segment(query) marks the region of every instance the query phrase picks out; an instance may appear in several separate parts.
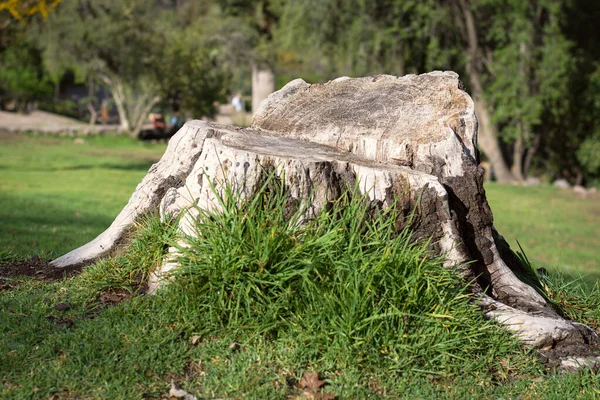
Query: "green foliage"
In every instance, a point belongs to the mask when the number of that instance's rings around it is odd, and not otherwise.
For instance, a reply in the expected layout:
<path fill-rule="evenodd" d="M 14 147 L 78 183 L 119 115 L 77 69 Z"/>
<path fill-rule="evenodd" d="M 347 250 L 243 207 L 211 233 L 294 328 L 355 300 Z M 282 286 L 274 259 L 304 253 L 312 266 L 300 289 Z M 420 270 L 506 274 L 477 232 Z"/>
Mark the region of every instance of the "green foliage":
<path fill-rule="evenodd" d="M 15 102 L 18 109 L 22 110 L 26 107 L 28 103 L 51 95 L 53 87 L 48 77 L 44 75 L 41 65 L 39 53 L 26 42 L 22 40 L 14 43 L 0 54 L 0 104 L 4 105 L 9 102 Z"/>
<path fill-rule="evenodd" d="M 134 81 L 137 76 L 144 75 L 144 69 L 152 64 L 153 48 L 163 45 L 162 38 L 154 34 L 153 22 L 158 17 L 154 7 L 140 3 L 129 4 L 121 0 L 111 0 L 102 4 L 96 2 L 86 1 L 81 2 L 69 1 L 62 3 L 50 16 L 45 23 L 40 23 L 30 29 L 29 34 L 36 39 L 43 50 L 45 65 L 55 80 L 59 80 L 66 70 L 72 70 L 82 83 L 89 73 L 115 74 L 126 80 Z"/>
<path fill-rule="evenodd" d="M 148 280 L 150 273 L 161 265 L 167 246 L 174 243 L 176 238 L 176 221 L 170 219 L 163 221 L 155 214 L 148 214 L 141 217 L 135 224 L 130 234 L 127 253 L 103 260 L 88 268 L 81 278 L 81 283 L 88 291 L 92 289 L 100 293 L 111 289 L 123 289 L 130 292 L 138 289 L 140 285 Z"/>
<path fill-rule="evenodd" d="M 573 277 L 559 271 L 545 277 L 544 282 L 547 291 L 554 301 L 558 304 L 568 317 L 586 324 L 595 329 L 600 328 L 600 310 L 597 306 L 600 302 L 600 284 L 596 279 L 596 282 L 590 285 L 585 276 Z"/>
<path fill-rule="evenodd" d="M 493 108 L 494 121 L 500 126 L 500 133 L 506 141 L 511 142 L 518 138 L 523 138 L 529 145 L 542 126 L 542 119 L 561 118 L 568 109 L 569 77 L 576 70 L 572 53 L 573 43 L 566 39 L 560 28 L 564 14 L 557 1 L 522 2 L 518 1 L 487 1 L 478 6 L 478 11 L 487 15 L 495 15 L 487 29 L 486 45 L 492 50 L 486 65 L 489 71 L 486 90 L 490 104 Z M 546 127 L 544 135 L 556 134 Z"/>
<path fill-rule="evenodd" d="M 314 1 L 304 2 L 278 1 L 281 18 L 276 37 L 283 49 L 297 52 L 302 59 L 308 60 L 312 57 L 324 60 L 327 65 L 324 78 L 329 78 L 341 75 L 364 75 L 382 73 L 403 75 L 407 72 L 413 72 L 449 66 L 448 61 L 454 52 L 452 49 L 441 49 L 442 37 L 431 37 L 430 32 L 438 29 L 446 16 L 445 11 L 431 2 L 421 2 L 409 0 L 397 0 L 370 2 L 354 0 L 342 1 Z"/>
<path fill-rule="evenodd" d="M 227 90 L 231 80 L 231 74 L 222 51 L 197 27 L 191 27 L 185 30 L 167 33 L 168 43 L 153 67 L 155 77 L 163 102 L 179 107 L 185 112 L 196 117 L 207 116 L 213 117 L 217 110 L 215 105 L 226 102 Z"/>
<path fill-rule="evenodd" d="M 43 51 L 45 65 L 55 80 L 59 81 L 66 71 L 73 71 L 80 82 L 92 79 L 109 89 L 120 117 L 122 128 L 137 131 L 153 106 L 159 102 L 177 107 L 197 118 L 214 114 L 214 103 L 223 101 L 230 74 L 214 42 L 210 42 L 207 33 L 199 37 L 201 24 L 211 7 L 186 7 L 198 20 L 192 20 L 180 10 L 157 7 L 149 2 L 128 2 L 121 0 L 111 0 L 103 3 L 87 1 L 81 2 L 64 2 L 46 21 L 29 30 Z"/>
<path fill-rule="evenodd" d="M 595 135 L 587 138 L 582 142 L 577 152 L 577 157 L 582 166 L 585 168 L 586 173 L 591 176 L 600 177 L 600 134 L 596 133 Z"/>

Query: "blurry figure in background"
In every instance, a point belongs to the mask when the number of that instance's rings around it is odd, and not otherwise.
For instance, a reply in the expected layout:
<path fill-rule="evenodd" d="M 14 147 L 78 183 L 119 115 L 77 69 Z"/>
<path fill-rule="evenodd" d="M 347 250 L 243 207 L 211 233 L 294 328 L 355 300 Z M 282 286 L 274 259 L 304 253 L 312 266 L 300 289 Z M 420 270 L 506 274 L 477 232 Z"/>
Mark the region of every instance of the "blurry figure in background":
<path fill-rule="evenodd" d="M 139 138 L 146 141 L 163 139 L 167 137 L 165 130 L 166 130 L 166 126 L 163 114 L 159 113 L 152 113 L 149 115 L 149 119 L 152 124 L 152 128 L 148 129 L 144 129 L 140 131 Z"/>
<path fill-rule="evenodd" d="M 233 97 L 232 101 L 232 105 L 233 105 L 236 112 L 240 112 L 243 111 L 243 102 L 242 97 L 240 92 L 237 92 L 235 96 Z"/>
<path fill-rule="evenodd" d="M 174 113 L 171 118 L 170 121 L 168 133 L 168 138 L 169 138 L 175 134 L 183 125 L 185 121 L 184 120 L 178 107 L 174 107 Z"/>
<path fill-rule="evenodd" d="M 103 99 L 101 104 L 100 115 L 100 122 L 103 124 L 108 124 L 109 120 L 109 112 L 108 103 L 107 99 Z"/>
<path fill-rule="evenodd" d="M 178 107 L 173 107 L 174 112 L 169 120 L 169 124 L 167 125 L 163 114 L 159 113 L 152 113 L 149 115 L 149 119 L 152 124 L 152 126 L 142 130 L 139 135 L 139 139 L 147 141 L 154 140 L 168 140 L 182 127 L 185 122 L 185 120 Z"/>
<path fill-rule="evenodd" d="M 160 133 L 164 132 L 166 126 L 163 114 L 159 113 L 152 113 L 154 114 L 150 114 L 150 120 L 152 123 L 155 130 Z"/>

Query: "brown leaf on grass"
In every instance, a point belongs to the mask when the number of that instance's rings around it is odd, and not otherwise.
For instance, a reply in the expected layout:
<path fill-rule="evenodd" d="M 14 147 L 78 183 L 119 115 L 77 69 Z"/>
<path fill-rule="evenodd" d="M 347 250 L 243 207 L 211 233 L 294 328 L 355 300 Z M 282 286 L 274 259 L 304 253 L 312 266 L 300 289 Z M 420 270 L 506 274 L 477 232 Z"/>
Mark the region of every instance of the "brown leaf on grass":
<path fill-rule="evenodd" d="M 200 336 L 199 335 L 195 335 L 191 337 L 191 345 L 193 346 L 197 345 L 200 339 Z"/>
<path fill-rule="evenodd" d="M 319 390 L 323 386 L 325 382 L 320 380 L 319 379 L 319 373 L 315 371 L 311 373 L 305 372 L 303 376 L 297 386 L 302 389 L 307 389 L 315 391 Z"/>
<path fill-rule="evenodd" d="M 72 328 L 74 325 L 74 321 L 71 319 L 64 317 L 59 318 L 51 315 L 49 315 L 45 317 L 48 321 L 55 324 L 55 326 L 65 326 L 68 328 Z"/>
<path fill-rule="evenodd" d="M 238 343 L 234 342 L 228 346 L 228 349 L 234 352 L 238 350 L 239 350 L 240 346 Z"/>
<path fill-rule="evenodd" d="M 310 372 L 305 372 L 297 386 L 301 389 L 306 389 L 295 399 L 299 400 L 303 399 L 308 400 L 336 400 L 336 395 L 329 393 L 322 393 L 321 390 L 325 383 L 325 382 L 319 379 L 319 373 L 315 372 L 309 373 Z"/>
<path fill-rule="evenodd" d="M 130 294 L 125 292 L 120 292 L 122 293 L 103 293 L 99 296 L 99 300 L 103 303 L 107 304 L 111 304 L 118 303 L 125 300 L 129 299 L 131 296 Z"/>
<path fill-rule="evenodd" d="M 68 310 L 71 306 L 72 305 L 68 302 L 63 302 L 65 303 L 60 303 L 54 306 L 54 309 L 58 311 L 63 311 Z"/>

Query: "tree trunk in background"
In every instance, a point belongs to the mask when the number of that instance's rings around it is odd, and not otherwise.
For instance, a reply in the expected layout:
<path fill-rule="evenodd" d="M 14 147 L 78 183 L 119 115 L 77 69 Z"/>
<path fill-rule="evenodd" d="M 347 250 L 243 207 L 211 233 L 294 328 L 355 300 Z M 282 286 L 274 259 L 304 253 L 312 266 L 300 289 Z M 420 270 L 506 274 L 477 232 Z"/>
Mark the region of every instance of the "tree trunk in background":
<path fill-rule="evenodd" d="M 272 68 L 265 66 L 260 66 L 257 64 L 252 65 L 252 112 L 255 113 L 260 103 L 275 91 L 275 77 Z"/>
<path fill-rule="evenodd" d="M 131 117 L 133 123 L 135 124 L 131 134 L 132 137 L 138 137 L 142 127 L 154 105 L 160 101 L 160 97 L 156 96 L 152 98 L 148 98 L 151 96 L 141 96 L 141 98 L 136 101 L 135 111 Z"/>
<path fill-rule="evenodd" d="M 98 114 L 93 101 L 95 94 L 96 89 L 95 86 L 94 81 L 91 76 L 88 79 L 88 91 L 87 102 L 86 106 L 90 114 L 90 118 L 89 125 L 95 125 L 97 118 Z"/>
<path fill-rule="evenodd" d="M 482 81 L 482 56 L 478 41 L 474 18 L 467 0 L 459 0 L 459 4 L 462 16 L 466 38 L 468 44 L 466 69 L 468 74 L 471 85 L 471 92 L 475 105 L 475 109 L 479 123 L 479 145 L 490 161 L 496 181 L 507 183 L 515 180 L 504 159 L 498 141 L 498 133 L 496 127 L 491 119 L 487 104 L 484 97 L 484 93 Z"/>
<path fill-rule="evenodd" d="M 526 178 L 529 176 L 529 172 L 531 167 L 534 156 L 539 148 L 541 141 L 541 135 L 537 133 L 534 137 L 531 147 L 527 150 L 524 163 L 523 170 L 524 177 Z"/>
<path fill-rule="evenodd" d="M 487 109 L 487 103 L 483 98 L 483 94 L 473 90 L 471 94 L 475 103 L 475 109 L 479 124 L 479 135 L 478 142 L 479 146 L 488 158 L 490 162 L 494 177 L 498 182 L 507 183 L 512 182 L 515 180 L 504 159 L 498 141 L 496 128 L 491 121 L 491 117 Z"/>
<path fill-rule="evenodd" d="M 513 163 L 511 167 L 511 172 L 515 179 L 519 181 L 523 181 L 524 179 L 523 166 L 523 162 L 525 150 L 525 142 L 523 136 L 519 136 L 515 141 L 513 145 Z"/>
<path fill-rule="evenodd" d="M 90 113 L 90 118 L 89 125 L 95 125 L 97 118 L 97 112 L 93 105 L 91 101 L 88 101 L 86 107 L 87 105 L 87 108 Z"/>
<path fill-rule="evenodd" d="M 131 132 L 131 127 L 128 117 L 125 105 L 125 92 L 123 82 L 117 77 L 111 78 L 106 75 L 102 75 L 101 79 L 108 86 L 116 106 L 119 117 L 120 122 L 119 129 L 120 132 Z"/>

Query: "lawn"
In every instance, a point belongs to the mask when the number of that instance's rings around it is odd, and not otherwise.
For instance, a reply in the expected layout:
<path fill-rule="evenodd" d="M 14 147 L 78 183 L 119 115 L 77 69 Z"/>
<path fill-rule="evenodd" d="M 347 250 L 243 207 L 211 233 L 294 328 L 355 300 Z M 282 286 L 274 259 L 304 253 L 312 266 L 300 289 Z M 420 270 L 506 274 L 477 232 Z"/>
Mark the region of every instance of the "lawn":
<path fill-rule="evenodd" d="M 146 173 L 149 167 L 160 158 L 166 146 L 162 144 L 144 144 L 127 137 L 107 136 L 79 139 L 42 136 L 0 134 L 0 219 L 2 226 L 0 233 L 0 248 L 23 256 L 37 254 L 60 255 L 91 240 L 110 225 L 114 218 L 127 202 L 134 189 Z"/>
<path fill-rule="evenodd" d="M 53 282 L 23 277 L 0 277 L 0 398 L 21 399 L 44 398 L 159 399 L 167 397 L 172 380 L 200 398 L 269 398 L 312 399 L 377 398 L 492 398 L 587 399 L 600 395 L 600 377 L 590 370 L 560 376 L 546 370 L 537 359 L 492 321 L 484 320 L 479 309 L 470 301 L 464 284 L 420 247 L 411 245 L 405 235 L 392 235 L 385 222 L 369 230 L 353 229 L 361 204 L 351 203 L 331 212 L 339 218 L 321 218 L 306 228 L 290 227 L 283 217 L 281 202 L 266 200 L 246 209 L 204 219 L 203 234 L 184 254 L 182 272 L 175 284 L 155 296 L 146 296 L 140 282 L 159 261 L 166 245 L 175 242 L 174 228 L 151 217 L 139 224 L 127 252 L 88 267 L 78 276 Z M 85 138 L 83 143 L 70 138 L 0 135 L 0 249 L 5 260 L 36 255 L 58 255 L 90 240 L 111 223 L 149 167 L 164 152 L 165 145 L 139 143 L 124 137 Z M 537 266 L 554 267 L 572 274 L 580 270 L 596 277 L 599 268 L 595 255 L 598 200 L 580 199 L 548 187 L 486 186 L 498 229 L 510 240 L 518 239 Z M 600 290 L 554 277 L 547 282 L 552 296 L 563 304 L 568 315 L 596 326 L 600 320 Z"/>
<path fill-rule="evenodd" d="M 487 198 L 494 214 L 495 226 L 508 241 L 513 249 L 519 249 L 517 241 L 521 244 L 527 255 L 537 268 L 543 267 L 549 270 L 560 271 L 574 277 L 585 276 L 588 281 L 593 282 L 600 278 L 600 195 L 584 198 L 569 190 L 561 190 L 548 185 L 533 186 L 529 187 L 504 185 L 490 183 L 486 185 Z"/>

